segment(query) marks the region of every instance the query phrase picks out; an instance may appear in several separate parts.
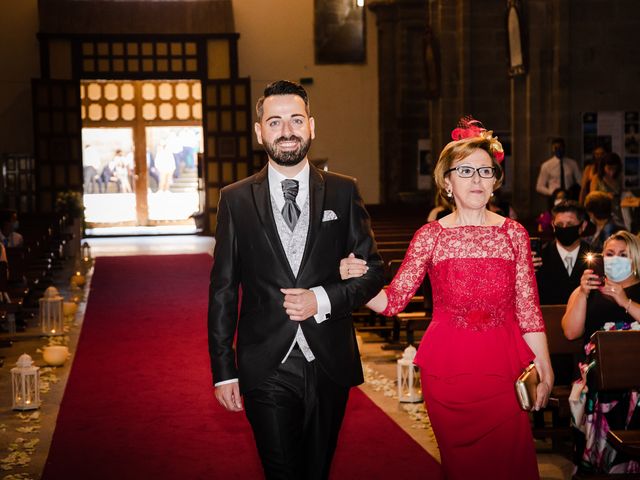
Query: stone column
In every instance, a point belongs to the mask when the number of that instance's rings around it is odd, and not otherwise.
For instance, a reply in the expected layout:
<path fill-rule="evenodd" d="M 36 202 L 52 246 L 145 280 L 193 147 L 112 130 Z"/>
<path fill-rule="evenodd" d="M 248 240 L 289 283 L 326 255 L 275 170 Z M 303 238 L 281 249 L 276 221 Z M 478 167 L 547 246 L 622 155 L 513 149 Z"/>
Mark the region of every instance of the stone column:
<path fill-rule="evenodd" d="M 418 152 L 418 139 L 428 137 L 428 102 L 426 88 L 424 53 L 424 38 L 427 26 L 427 0 L 377 0 L 369 3 L 369 9 L 375 13 L 377 18 L 378 40 L 380 131 L 380 182 L 381 202 L 386 203 L 397 203 L 404 192 L 417 192 Z"/>
<path fill-rule="evenodd" d="M 535 186 L 541 163 L 551 156 L 550 142 L 553 137 L 564 137 L 567 142 L 568 156 L 579 159 L 579 151 L 575 141 L 571 141 L 569 96 L 568 71 L 570 67 L 569 56 L 569 6 L 561 0 L 528 0 L 522 21 L 523 27 L 528 29 L 528 40 L 529 62 L 527 75 L 511 79 L 511 119 L 513 167 L 518 188 L 514 189 L 513 205 L 522 218 L 534 216 L 547 208 L 547 199 L 536 192 Z"/>

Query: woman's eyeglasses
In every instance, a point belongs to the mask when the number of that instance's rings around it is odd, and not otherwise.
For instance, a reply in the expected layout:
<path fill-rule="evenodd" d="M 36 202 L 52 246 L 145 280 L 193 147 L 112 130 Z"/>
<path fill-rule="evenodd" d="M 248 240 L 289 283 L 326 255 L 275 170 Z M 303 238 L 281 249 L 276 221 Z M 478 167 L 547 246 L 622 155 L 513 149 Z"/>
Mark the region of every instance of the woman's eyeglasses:
<path fill-rule="evenodd" d="M 494 177 L 496 168 L 494 167 L 482 167 L 476 168 L 469 166 L 465 166 L 461 165 L 450 169 L 445 172 L 445 174 L 455 171 L 460 178 L 472 178 L 476 171 L 480 178 L 490 179 Z"/>

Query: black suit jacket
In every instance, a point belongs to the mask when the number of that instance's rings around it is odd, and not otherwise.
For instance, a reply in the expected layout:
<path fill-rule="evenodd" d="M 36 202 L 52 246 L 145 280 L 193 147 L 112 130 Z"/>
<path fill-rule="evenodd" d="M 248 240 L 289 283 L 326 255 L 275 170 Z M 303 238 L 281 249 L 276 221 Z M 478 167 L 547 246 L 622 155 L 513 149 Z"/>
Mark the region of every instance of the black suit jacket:
<path fill-rule="evenodd" d="M 383 265 L 373 238 L 368 215 L 353 179 L 333 173 L 322 171 L 310 165 L 309 191 L 310 221 L 304 254 L 297 278 L 293 274 L 280 241 L 272 211 L 267 167 L 255 175 L 224 188 L 221 192 L 218 209 L 214 263 L 211 273 L 208 320 L 209 346 L 214 383 L 239 377 L 241 391 L 246 392 L 256 387 L 277 368 L 291 346 L 299 324 L 320 366 L 338 384 L 349 387 L 363 382 L 363 376 L 351 316 L 352 310 L 364 304 L 383 287 Z M 283 295 L 279 288 L 309 288 L 323 286 L 331 302 L 331 317 L 320 324 L 312 317 L 300 323 L 290 320 L 283 307 Z M 338 266 L 340 260 L 351 252 L 368 261 L 369 271 L 362 277 L 341 282 Z M 331 210 L 338 216 L 335 220 L 323 221 L 323 212 Z M 233 343 L 237 332 L 236 351 Z"/>
<path fill-rule="evenodd" d="M 566 304 L 570 295 L 579 285 L 581 276 L 586 268 L 585 258 L 586 254 L 592 250 L 586 242 L 581 240 L 577 259 L 570 276 L 568 274 L 563 260 L 559 254 L 556 246 L 555 239 L 546 245 L 541 254 L 543 265 L 536 273 L 539 295 L 541 304 Z"/>

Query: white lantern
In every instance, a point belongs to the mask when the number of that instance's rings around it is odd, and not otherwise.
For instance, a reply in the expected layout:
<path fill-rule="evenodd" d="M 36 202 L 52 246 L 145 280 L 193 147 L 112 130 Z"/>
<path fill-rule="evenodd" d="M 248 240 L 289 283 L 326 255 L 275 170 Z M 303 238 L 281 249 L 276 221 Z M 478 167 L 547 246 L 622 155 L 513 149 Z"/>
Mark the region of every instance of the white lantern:
<path fill-rule="evenodd" d="M 91 248 L 87 241 L 82 244 L 81 255 L 82 253 L 82 267 L 84 272 L 88 272 L 91 268 L 93 264 L 93 260 L 91 254 Z"/>
<path fill-rule="evenodd" d="M 419 402 L 423 400 L 420 381 L 420 377 L 417 370 L 413 363 L 416 353 L 416 348 L 411 345 L 404 350 L 403 357 L 397 360 L 397 377 L 398 397 L 400 402 L 412 403 Z"/>
<path fill-rule="evenodd" d="M 47 335 L 60 335 L 64 334 L 63 297 L 59 295 L 58 290 L 54 287 L 50 287 L 45 290 L 44 296 L 39 301 L 39 315 L 42 332 Z"/>
<path fill-rule="evenodd" d="M 12 408 L 15 410 L 30 410 L 40 408 L 39 385 L 39 367 L 34 366 L 31 357 L 25 353 L 19 357 L 15 367 L 11 369 L 13 404 Z"/>

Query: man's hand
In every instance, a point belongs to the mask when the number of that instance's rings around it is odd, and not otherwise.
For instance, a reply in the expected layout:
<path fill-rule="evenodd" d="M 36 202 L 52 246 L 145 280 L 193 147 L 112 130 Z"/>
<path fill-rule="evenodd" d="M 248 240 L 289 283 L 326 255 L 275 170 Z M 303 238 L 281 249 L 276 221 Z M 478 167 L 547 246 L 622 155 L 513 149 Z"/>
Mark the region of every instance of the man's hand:
<path fill-rule="evenodd" d="M 239 382 L 234 382 L 225 384 L 215 387 L 215 395 L 218 401 L 226 410 L 234 412 L 239 412 L 243 410 L 242 402 L 239 389 Z"/>
<path fill-rule="evenodd" d="M 543 263 L 542 258 L 535 255 L 535 253 L 532 253 L 532 261 L 534 269 L 536 272 L 542 267 Z"/>
<path fill-rule="evenodd" d="M 298 321 L 303 321 L 317 314 L 318 308 L 316 296 L 311 290 L 299 288 L 292 288 L 290 289 L 281 289 L 281 292 L 285 295 L 283 305 L 291 320 Z"/>

